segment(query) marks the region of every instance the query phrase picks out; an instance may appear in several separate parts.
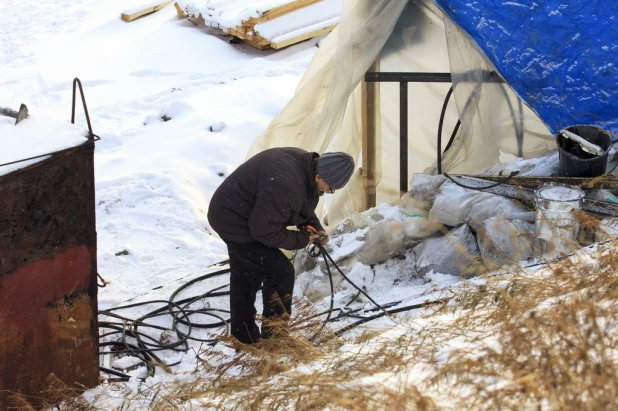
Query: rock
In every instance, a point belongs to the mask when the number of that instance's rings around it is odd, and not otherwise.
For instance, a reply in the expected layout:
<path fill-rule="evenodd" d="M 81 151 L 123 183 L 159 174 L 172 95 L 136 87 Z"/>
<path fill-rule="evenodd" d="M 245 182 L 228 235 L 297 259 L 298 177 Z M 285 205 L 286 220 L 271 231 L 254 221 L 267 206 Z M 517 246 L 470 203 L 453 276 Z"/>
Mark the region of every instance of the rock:
<path fill-rule="evenodd" d="M 221 121 L 213 123 L 212 124 L 208 126 L 208 130 L 212 132 L 218 132 L 222 131 L 225 127 L 225 123 Z"/>
<path fill-rule="evenodd" d="M 16 120 L 15 124 L 17 124 L 28 117 L 28 109 L 26 105 L 25 104 L 21 104 L 19 111 L 18 111 L 16 116 Z"/>

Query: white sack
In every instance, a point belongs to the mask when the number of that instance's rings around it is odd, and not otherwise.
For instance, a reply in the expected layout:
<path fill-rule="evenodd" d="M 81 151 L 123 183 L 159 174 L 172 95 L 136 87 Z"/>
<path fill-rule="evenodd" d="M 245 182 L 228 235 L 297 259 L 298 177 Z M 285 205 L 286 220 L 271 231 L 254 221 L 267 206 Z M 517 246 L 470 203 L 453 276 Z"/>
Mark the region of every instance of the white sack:
<path fill-rule="evenodd" d="M 601 221 L 601 223 L 595 233 L 595 241 L 600 242 L 614 239 L 618 237 L 618 219 L 614 218 L 606 218 Z"/>
<path fill-rule="evenodd" d="M 483 259 L 486 264 L 495 264 L 499 265 L 508 264 L 516 264 L 534 257 L 534 251 L 535 225 L 527 221 L 517 220 L 510 220 L 502 216 L 495 216 L 489 218 L 483 222 L 480 228 L 477 232 L 477 241 Z"/>
<path fill-rule="evenodd" d="M 370 228 L 366 235 L 364 245 L 355 253 L 358 259 L 365 264 L 369 265 L 383 262 L 399 254 L 417 244 L 419 239 L 425 238 L 435 233 L 442 228 L 442 225 L 431 221 L 427 217 L 417 216 L 409 219 L 403 222 L 388 220 L 381 221 Z"/>
<path fill-rule="evenodd" d="M 469 277 L 478 274 L 483 271 L 482 260 L 475 236 L 467 225 L 463 225 L 453 229 L 443 237 L 427 239 L 416 247 L 414 251 L 416 258 L 415 270 L 420 274 L 425 275 L 430 272 Z"/>
<path fill-rule="evenodd" d="M 483 221 L 491 217 L 500 215 L 510 219 L 517 219 L 534 222 L 535 214 L 520 202 L 497 195 L 475 190 L 466 189 L 448 181 L 441 186 L 429 214 L 430 218 L 449 226 L 458 226 L 462 224 L 469 224 L 476 232 L 481 226 Z"/>
<path fill-rule="evenodd" d="M 426 201 L 433 205 L 436 196 L 440 188 L 447 180 L 443 175 L 431 175 L 418 173 L 413 175 L 413 177 L 410 183 L 411 189 L 409 193 L 415 198 L 422 201 Z"/>

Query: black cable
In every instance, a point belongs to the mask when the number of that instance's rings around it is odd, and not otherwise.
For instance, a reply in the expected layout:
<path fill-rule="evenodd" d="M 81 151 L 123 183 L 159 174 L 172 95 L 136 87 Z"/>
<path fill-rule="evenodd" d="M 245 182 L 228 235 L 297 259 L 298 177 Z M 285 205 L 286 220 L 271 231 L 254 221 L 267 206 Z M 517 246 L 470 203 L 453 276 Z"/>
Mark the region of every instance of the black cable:
<path fill-rule="evenodd" d="M 228 268 L 200 276 L 178 287 L 167 300 L 156 300 L 134 303 L 99 311 L 99 315 L 104 315 L 118 319 L 123 322 L 100 321 L 99 326 L 113 331 L 101 334 L 99 338 L 108 338 L 118 335 L 121 340 L 100 342 L 99 347 L 112 347 L 112 351 L 102 351 L 99 355 L 130 354 L 145 363 L 147 376 L 154 375 L 156 365 L 170 367 L 180 363 L 166 364 L 155 353 L 166 350 L 185 351 L 189 349 L 188 340 L 204 342 L 214 347 L 219 338 L 201 339 L 190 335 L 194 328 L 211 328 L 225 325 L 225 334 L 230 333 L 227 325 L 230 321 L 213 312 L 229 313 L 229 311 L 210 307 L 194 310 L 187 309 L 190 305 L 203 298 L 228 295 L 230 291 L 220 292 L 226 285 L 217 287 L 197 296 L 174 301 L 178 294 L 191 285 L 215 276 L 231 272 Z M 322 255 L 328 271 L 331 290 L 331 298 L 328 310 L 310 317 L 309 319 L 327 314 L 320 329 L 312 338 L 320 334 L 326 323 L 340 321 L 347 318 L 356 318 L 360 320 L 336 331 L 334 336 L 339 336 L 347 331 L 372 320 L 400 312 L 416 309 L 443 301 L 437 300 L 391 310 L 386 308 L 402 303 L 398 301 L 380 305 L 344 274 L 327 251 L 321 246 L 317 246 L 317 256 Z M 334 289 L 331 265 L 337 269 L 344 279 L 358 291 L 355 297 L 342 308 L 334 308 Z M 140 331 L 139 328 L 151 328 L 164 331 L 174 331 L 178 337 L 178 341 L 163 345 L 156 339 Z M 134 320 L 118 314 L 115 311 L 157 303 L 166 304 L 149 312 Z M 148 323 L 144 320 L 169 314 L 172 316 L 172 329 Z M 356 299 L 361 293 L 376 307 L 368 309 L 362 307 L 355 309 L 346 309 Z M 218 319 L 216 323 L 195 324 L 188 319 L 193 314 L 209 315 Z M 132 377 L 116 370 L 100 367 L 101 372 L 118 377 L 123 381 L 127 381 Z M 368 317 L 363 317 L 359 312 L 369 312 L 378 310 L 382 312 Z M 189 331 L 180 331 L 178 324 L 189 326 Z M 136 344 L 131 343 L 127 338 L 137 340 Z M 335 311 L 340 313 L 336 316 L 332 316 Z"/>
<path fill-rule="evenodd" d="M 313 341 L 322 331 L 331 318 L 334 306 L 334 286 L 333 282 L 332 275 L 328 262 L 324 255 L 325 251 L 323 247 L 316 244 L 315 247 L 318 247 L 319 252 L 318 255 L 323 255 L 325 264 L 328 274 L 329 282 L 331 291 L 330 296 L 330 303 L 326 319 L 322 323 L 320 329 L 313 334 L 308 340 Z M 310 251 L 309 253 L 311 256 L 312 254 Z"/>
<path fill-rule="evenodd" d="M 313 249 L 309 249 L 309 254 L 315 257 L 321 254 L 324 258 L 325 263 L 331 280 L 331 286 L 332 284 L 332 277 L 328 263 L 329 259 L 333 266 L 338 271 L 343 278 L 361 293 L 371 302 L 377 307 L 386 313 L 383 307 L 374 300 L 363 290 L 359 287 L 345 275 L 335 262 L 330 255 L 321 244 L 318 243 L 313 245 L 314 247 Z M 335 290 L 331 289 L 331 303 L 334 297 L 333 294 Z M 315 248 L 319 250 L 316 255 Z M 329 310 L 329 316 L 332 311 L 333 310 Z"/>
<path fill-rule="evenodd" d="M 99 288 L 103 288 L 107 286 L 107 283 L 102 277 L 99 273 L 97 273 L 98 279 L 100 279 L 102 283 L 98 283 L 97 281 L 97 285 Z"/>
<path fill-rule="evenodd" d="M 99 370 L 111 375 L 115 376 L 120 377 L 120 381 L 124 381 L 125 382 L 130 380 L 130 376 L 127 375 L 121 372 L 103 367 L 99 367 Z"/>
<path fill-rule="evenodd" d="M 497 74 L 493 72 L 483 72 L 483 79 L 490 79 L 489 83 L 498 83 L 507 103 L 512 118 L 515 131 L 518 148 L 518 156 L 521 157 L 523 152 L 524 129 L 523 122 L 523 108 L 521 99 L 518 99 L 519 116 L 516 119 L 515 110 L 511 102 L 503 82 L 495 81 Z M 442 155 L 449 150 L 461 125 L 461 120 L 458 119 L 445 150 L 441 151 L 442 129 L 446 110 L 453 90 L 452 85 L 445 98 L 441 112 L 438 128 L 437 151 L 437 168 L 438 174 L 442 174 Z M 481 85 L 485 82 L 480 80 L 475 86 L 473 90 L 468 97 L 461 112 L 464 119 L 472 101 L 474 96 L 476 96 Z"/>
<path fill-rule="evenodd" d="M 177 347 L 184 345 L 184 351 L 188 350 L 188 339 L 212 343 L 213 339 L 199 339 L 190 335 L 193 328 L 212 328 L 225 324 L 227 332 L 227 320 L 210 311 L 228 312 L 224 310 L 212 309 L 188 310 L 187 307 L 199 299 L 226 295 L 230 292 L 220 292 L 221 289 L 228 285 L 217 287 L 199 296 L 186 298 L 178 301 L 174 301 L 175 297 L 183 290 L 189 286 L 199 281 L 229 272 L 229 268 L 203 275 L 184 284 L 176 290 L 168 300 L 154 300 L 130 304 L 99 311 L 99 315 L 104 315 L 116 318 L 124 322 L 118 323 L 100 321 L 98 327 L 112 329 L 113 332 L 101 334 L 100 338 L 107 338 L 117 335 L 121 336 L 119 341 L 101 342 L 100 347 L 112 346 L 122 348 L 107 352 L 101 352 L 100 355 L 115 354 L 129 354 L 141 360 L 146 364 L 148 376 L 154 375 L 153 363 L 165 366 L 172 366 L 179 363 L 165 364 L 154 352 L 172 349 L 178 351 Z M 157 303 L 165 304 L 164 306 L 153 310 L 145 314 L 135 321 L 115 313 L 115 311 Z M 166 331 L 174 331 L 179 340 L 169 344 L 161 344 L 154 338 L 139 331 L 140 326 Z M 167 312 L 172 315 L 172 329 L 152 324 L 146 323 L 145 319 L 166 315 Z M 188 317 L 193 314 L 202 314 L 212 316 L 221 321 L 207 324 L 192 324 Z M 131 376 L 115 371 L 109 374 L 128 380 Z M 189 330 L 185 332 L 178 328 L 179 323 L 188 326 Z M 137 345 L 128 342 L 126 337 L 131 337 L 137 341 Z M 100 368 L 107 373 L 108 369 Z"/>
<path fill-rule="evenodd" d="M 402 312 L 409 311 L 426 307 L 432 305 L 447 302 L 449 299 L 440 299 L 438 300 L 434 300 L 421 303 L 398 308 L 378 313 L 372 316 L 364 318 L 354 323 L 348 325 L 338 330 L 334 334 L 335 336 L 339 336 L 348 331 L 358 326 L 386 315 L 394 314 Z"/>
<path fill-rule="evenodd" d="M 457 185 L 464 188 L 469 189 L 481 191 L 499 186 L 499 185 L 506 184 L 510 179 L 519 174 L 518 170 L 512 171 L 510 175 L 506 177 L 503 181 L 501 181 L 482 187 L 477 187 L 469 186 L 459 182 L 455 181 L 451 176 L 446 173 L 443 174 L 444 176 Z"/>
<path fill-rule="evenodd" d="M 437 170 L 438 174 L 442 174 L 442 166 L 441 162 L 442 158 L 442 129 L 446 110 L 451 96 L 453 92 L 453 86 L 451 86 L 444 100 L 441 112 L 438 126 L 437 139 Z"/>
<path fill-rule="evenodd" d="M 445 148 L 443 152 L 444 155 L 450 148 L 454 140 L 461 125 L 461 121 L 462 120 L 458 119 L 456 124 L 451 135 L 446 147 Z M 441 157 L 440 160 L 441 162 Z"/>

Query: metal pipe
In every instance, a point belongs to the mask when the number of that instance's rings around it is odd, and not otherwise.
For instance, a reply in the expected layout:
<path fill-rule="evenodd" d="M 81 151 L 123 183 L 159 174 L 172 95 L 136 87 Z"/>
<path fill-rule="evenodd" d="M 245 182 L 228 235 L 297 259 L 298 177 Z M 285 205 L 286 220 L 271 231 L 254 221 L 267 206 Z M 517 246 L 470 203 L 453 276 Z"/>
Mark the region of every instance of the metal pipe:
<path fill-rule="evenodd" d="M 417 73 L 395 72 L 367 72 L 365 76 L 365 81 L 368 82 L 451 82 L 451 73 Z"/>

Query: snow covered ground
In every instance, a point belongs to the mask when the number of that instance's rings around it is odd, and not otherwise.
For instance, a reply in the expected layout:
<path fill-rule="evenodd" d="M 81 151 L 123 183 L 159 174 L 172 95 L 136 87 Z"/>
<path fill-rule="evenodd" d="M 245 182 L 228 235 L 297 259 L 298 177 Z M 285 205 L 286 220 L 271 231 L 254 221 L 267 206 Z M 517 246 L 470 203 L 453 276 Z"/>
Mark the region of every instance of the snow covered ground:
<path fill-rule="evenodd" d="M 222 267 L 206 268 L 227 258 L 225 246 L 211 231 L 206 218 L 210 196 L 227 175 L 243 162 L 250 145 L 293 95 L 295 87 L 317 49 L 318 40 L 311 40 L 280 51 L 260 51 L 243 44 L 232 44 L 215 29 L 194 27 L 189 21 L 179 21 L 172 6 L 131 23 L 121 22 L 120 11 L 139 5 L 122 0 L 59 0 L 52 3 L 33 0 L 6 0 L 0 3 L 0 106 L 16 107 L 26 102 L 33 118 L 44 115 L 68 124 L 70 120 L 72 79 L 79 76 L 83 84 L 94 132 L 102 138 L 96 143 L 95 162 L 99 274 L 110 284 L 99 290 L 99 309 L 105 310 L 129 303 L 167 298 L 184 283 Z M 347 268 L 350 278 L 380 304 L 399 302 L 404 306 L 447 295 L 448 287 L 462 280 L 452 275 L 431 273 L 422 278 L 415 278 L 411 254 L 405 252 L 381 264 L 367 264 L 351 259 Z M 191 378 L 202 342 L 192 340 L 188 351 L 165 351 L 159 355 L 165 363 L 179 363 L 166 372 L 158 371 L 144 383 L 148 386 Z M 318 269 L 300 276 L 295 293 L 297 297 L 313 292 L 318 311 L 328 308 L 327 282 Z M 411 207 L 382 204 L 368 213 L 375 220 L 396 222 L 403 231 L 417 216 Z M 332 256 L 343 258 L 362 250 L 369 226 L 333 238 Z M 86 397 L 104 410 L 124 405 L 123 395 L 110 395 L 106 384 L 87 392 Z M 194 284 L 178 294 L 176 301 L 227 284 L 225 275 Z M 121 359 L 105 359 L 105 365 L 124 370 L 136 377 L 145 377 L 145 367 L 133 368 L 134 360 L 126 356 Z M 335 307 L 350 303 L 358 292 L 344 283 L 335 297 Z M 126 396 L 137 396 L 143 385 L 134 378 L 124 387 Z M 122 314 L 134 319 L 151 310 L 152 306 L 124 310 Z M 390 318 L 371 323 L 372 328 L 393 327 Z M 194 330 L 194 336 L 204 339 L 217 337 L 207 330 Z M 384 243 L 399 241 L 392 232 L 382 232 Z M 85 119 L 80 106 L 76 123 L 85 129 Z M 153 322 L 170 327 L 171 318 L 159 318 Z M 227 309 L 226 298 L 217 299 L 216 308 Z M 149 397 L 131 404 L 147 408 Z"/>
<path fill-rule="evenodd" d="M 250 144 L 289 99 L 302 73 L 316 50 L 316 42 L 307 42 L 280 52 L 260 52 L 245 44 L 231 45 L 214 30 L 196 29 L 189 21 L 179 21 L 172 6 L 135 22 L 127 23 L 120 20 L 120 11 L 127 7 L 126 1 L 88 1 L 48 3 L 7 1 L 0 5 L 1 24 L 0 67 L 1 106 L 19 107 L 22 102 L 27 104 L 33 117 L 40 112 L 66 123 L 70 121 L 72 80 L 76 76 L 82 81 L 94 131 L 101 138 L 96 147 L 95 160 L 99 273 L 111 284 L 99 294 L 100 308 L 106 308 L 154 287 L 185 276 L 226 257 L 222 243 L 209 232 L 206 213 L 211 194 L 227 174 L 243 161 Z M 78 104 L 76 123 L 85 128 L 84 116 Z M 125 250 L 129 255 L 115 256 Z"/>

